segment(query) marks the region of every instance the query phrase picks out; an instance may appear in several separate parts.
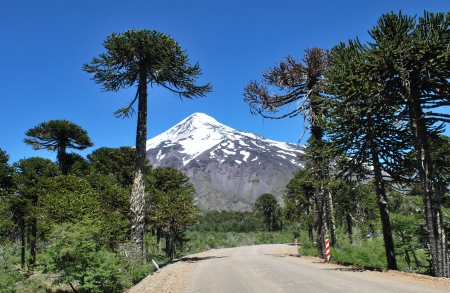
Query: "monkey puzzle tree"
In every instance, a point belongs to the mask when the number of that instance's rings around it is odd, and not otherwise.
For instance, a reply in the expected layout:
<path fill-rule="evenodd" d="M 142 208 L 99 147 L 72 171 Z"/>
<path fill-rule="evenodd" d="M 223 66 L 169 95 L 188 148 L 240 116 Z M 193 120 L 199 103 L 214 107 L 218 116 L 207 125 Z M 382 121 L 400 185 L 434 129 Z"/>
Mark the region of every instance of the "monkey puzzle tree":
<path fill-rule="evenodd" d="M 24 139 L 25 143 L 32 146 L 36 151 L 44 148 L 51 151 L 57 151 L 57 158 L 60 170 L 63 174 L 67 174 L 68 169 L 67 162 L 71 159 L 66 152 L 68 148 L 74 148 L 72 149 L 82 150 L 93 145 L 86 131 L 79 126 L 66 120 L 51 120 L 48 122 L 43 122 L 35 127 L 28 130 L 25 135 L 29 137 Z"/>
<path fill-rule="evenodd" d="M 175 40 L 168 36 L 155 30 L 136 30 L 132 29 L 120 34 L 114 33 L 106 38 L 103 44 L 107 52 L 100 54 L 98 58 L 93 58 L 90 64 L 83 64 L 83 70 L 92 74 L 94 82 L 102 84 L 105 91 L 116 91 L 136 85 L 137 89 L 135 96 L 131 103 L 115 112 L 116 117 L 128 117 L 134 114 L 133 104 L 138 101 L 136 145 L 136 152 L 130 210 L 131 222 L 131 231 L 132 253 L 136 259 L 143 259 L 144 202 L 145 186 L 145 171 L 147 128 L 147 84 L 161 86 L 177 94 L 181 98 L 187 98 L 202 97 L 212 90 L 210 85 L 199 86 L 195 85 L 195 80 L 202 73 L 198 63 L 192 66 L 189 62 L 188 57 Z"/>
<path fill-rule="evenodd" d="M 149 222 L 157 229 L 158 245 L 161 236 L 165 237 L 166 241 L 166 255 L 172 259 L 175 258 L 177 241 L 185 230 L 196 223 L 200 207 L 194 204 L 194 195 L 195 189 L 188 176 L 180 171 L 172 167 L 159 167 L 151 171 L 150 176 L 147 176 L 149 187 L 148 195 L 150 198 L 147 202 L 147 208 L 149 212 Z"/>
<path fill-rule="evenodd" d="M 124 187 L 131 187 L 133 183 L 133 166 L 135 158 L 135 150 L 131 147 L 126 147 L 114 148 L 102 147 L 87 155 L 87 158 L 93 170 L 93 172 L 113 177 L 119 183 Z M 147 168 L 151 168 L 151 166 L 147 164 Z"/>
<path fill-rule="evenodd" d="M 9 164 L 9 155 L 4 151 L 0 148 L 0 195 L 1 197 L 2 193 L 7 191 L 12 185 L 13 184 L 12 179 L 13 169 Z"/>
<path fill-rule="evenodd" d="M 328 52 L 316 47 L 305 51 L 303 62 L 299 62 L 290 56 L 286 56 L 286 61 L 281 61 L 279 67 L 274 67 L 268 71 L 263 72 L 263 80 L 261 85 L 254 81 L 250 81 L 250 83 L 244 90 L 244 101 L 248 102 L 250 106 L 252 114 L 259 114 L 265 118 L 276 119 L 296 116 L 300 114 L 304 115 L 304 120 L 310 124 L 311 135 L 313 139 L 315 148 L 319 149 L 322 145 L 324 134 L 324 130 L 320 123 L 323 109 L 322 98 L 325 91 L 325 80 L 323 75 L 330 65 L 328 59 Z M 316 184 L 315 189 L 316 237 L 317 235 L 318 254 L 320 258 L 325 258 L 323 201 L 323 190 L 321 184 Z M 320 155 L 313 157 L 313 171 L 315 182 L 320 182 L 324 176 L 323 171 L 320 167 L 322 160 L 319 152 L 315 152 Z M 286 94 L 269 93 L 269 87 L 275 87 Z M 282 112 L 287 105 L 295 105 L 293 111 Z"/>
<path fill-rule="evenodd" d="M 50 160 L 38 157 L 30 157 L 32 158 L 22 159 L 12 165 L 15 169 L 14 178 L 14 183 L 15 193 L 10 195 L 9 200 L 11 203 L 11 217 L 20 232 L 21 244 L 21 263 L 23 268 L 25 264 L 25 255 L 26 241 L 28 240 L 28 244 L 30 251 L 30 265 L 34 265 L 36 259 L 38 230 L 38 220 L 40 213 L 38 208 L 40 200 L 43 194 L 42 182 L 49 178 L 57 176 L 61 174 L 56 164 Z"/>
<path fill-rule="evenodd" d="M 328 134 L 335 147 L 345 155 L 344 173 L 350 174 L 356 169 L 361 177 L 369 173 L 373 176 L 382 225 L 387 261 L 389 269 L 397 269 L 393 239 L 390 224 L 387 194 L 383 177 L 383 171 L 388 171 L 391 175 L 391 179 L 397 179 L 400 175 L 389 171 L 398 170 L 400 165 L 411 146 L 409 132 L 399 116 L 399 106 L 386 103 L 392 94 L 391 83 L 382 79 L 379 74 L 370 70 L 367 64 L 373 62 L 367 54 L 368 49 L 357 41 L 349 41 L 349 45 L 341 44 L 333 48 L 332 58 L 334 65 L 327 73 L 328 85 L 328 90 L 333 96 L 330 100 L 327 115 L 328 125 Z"/>
<path fill-rule="evenodd" d="M 416 155 L 416 167 L 421 186 L 426 218 L 430 251 L 436 276 L 441 277 L 450 277 L 450 263 L 447 242 L 445 235 L 441 207 L 441 193 L 436 187 L 436 167 L 432 157 L 433 150 L 430 141 L 441 132 L 443 123 L 450 122 L 450 114 L 435 109 L 450 105 L 450 51 L 448 45 L 450 41 L 450 14 L 425 12 L 423 17 L 419 17 L 417 21 L 415 17 L 392 13 L 382 15 L 377 24 L 369 33 L 373 41 L 369 43 L 372 62 L 370 70 L 379 74 L 384 81 L 388 81 L 393 85 L 389 88 L 393 93 L 387 103 L 401 105 L 404 115 L 404 119 L 408 124 Z"/>
<path fill-rule="evenodd" d="M 285 190 L 282 196 L 284 202 L 286 218 L 292 221 L 298 221 L 302 226 L 306 226 L 308 230 L 309 241 L 313 243 L 313 230 L 314 220 L 312 212 L 313 212 L 314 188 L 313 176 L 309 171 L 303 170 L 297 170 L 294 174 L 293 178 L 287 183 Z"/>
<path fill-rule="evenodd" d="M 274 230 L 274 226 L 276 223 L 276 216 L 275 212 L 279 206 L 277 199 L 272 194 L 268 193 L 265 193 L 261 195 L 256 199 L 253 209 L 254 212 L 263 216 L 264 217 L 264 221 L 269 231 L 273 231 Z"/>

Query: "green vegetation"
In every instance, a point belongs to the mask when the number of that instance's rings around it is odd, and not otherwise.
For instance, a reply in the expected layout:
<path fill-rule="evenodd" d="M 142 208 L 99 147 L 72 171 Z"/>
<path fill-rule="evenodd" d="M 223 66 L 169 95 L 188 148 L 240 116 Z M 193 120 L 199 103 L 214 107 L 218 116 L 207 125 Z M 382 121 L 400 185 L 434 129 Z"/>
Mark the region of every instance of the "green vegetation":
<path fill-rule="evenodd" d="M 211 85 L 199 86 L 195 84 L 196 78 L 202 74 L 198 62 L 193 67 L 189 62 L 188 57 L 176 41 L 169 36 L 155 30 L 136 30 L 132 29 L 120 34 L 113 33 L 102 43 L 107 52 L 100 54 L 98 58 L 93 58 L 90 64 L 83 64 L 83 70 L 93 75 L 93 80 L 103 85 L 103 91 L 116 91 L 136 85 L 137 89 L 135 97 L 131 103 L 115 112 L 116 117 L 131 117 L 134 113 L 133 104 L 138 101 L 137 125 L 135 157 L 133 173 L 133 182 L 131 195 L 130 210 L 132 255 L 137 262 L 143 262 L 143 254 L 145 190 L 146 155 L 147 125 L 147 112 L 148 84 L 160 86 L 176 94 L 181 98 L 203 97 L 212 90 Z"/>
<path fill-rule="evenodd" d="M 44 148 L 51 151 L 56 151 L 59 167 L 62 173 L 66 175 L 73 160 L 72 155 L 67 153 L 67 149 L 70 148 L 78 150 L 82 150 L 94 146 L 88 135 L 86 130 L 75 124 L 66 120 L 51 120 L 48 122 L 43 122 L 33 128 L 30 129 L 24 134 L 28 137 L 24 139 L 25 143 L 32 146 L 36 151 Z"/>
<path fill-rule="evenodd" d="M 406 244 L 410 240 L 396 225 L 402 222 L 399 216 L 394 216 L 396 224 L 390 216 L 396 207 L 389 205 L 395 195 L 394 188 L 404 194 L 415 187 L 423 201 L 420 227 L 426 227 L 425 240 L 421 238 L 420 246 L 427 246 L 431 260 L 430 274 L 441 277 L 450 277 L 450 263 L 448 243 L 448 215 L 444 204 L 448 199 L 448 175 L 445 160 L 440 160 L 439 153 L 446 154 L 445 140 L 441 137 L 446 123 L 450 122 L 450 114 L 446 113 L 445 107 L 449 105 L 450 73 L 449 69 L 450 13 L 433 13 L 425 11 L 422 17 L 410 16 L 392 12 L 382 15 L 374 27 L 368 31 L 371 39 L 363 45 L 358 38 L 340 43 L 328 51 L 315 48 L 305 51 L 303 60 L 297 61 L 289 56 L 277 66 L 263 73 L 262 86 L 252 80 L 244 90 L 244 100 L 249 103 L 252 112 L 270 118 L 285 118 L 302 114 L 311 132 L 304 157 L 306 161 L 305 169 L 312 177 L 317 255 L 324 260 L 324 237 L 330 237 L 333 247 L 339 248 L 334 208 L 339 188 L 333 181 L 360 182 L 372 180 L 370 187 L 375 196 L 388 269 L 398 269 L 396 254 L 414 257 Z M 354 210 L 345 213 L 350 238 L 353 225 L 358 221 Z M 292 212 L 299 205 L 287 204 Z M 351 209 L 353 199 L 344 200 Z M 397 235 L 401 235 L 402 246 L 398 245 Z M 293 109 L 285 106 L 296 104 Z"/>
<path fill-rule="evenodd" d="M 363 45 L 357 39 L 337 45 L 330 51 L 314 48 L 306 51 L 301 63 L 290 57 L 263 75 L 262 85 L 252 81 L 245 89 L 244 98 L 250 105 L 253 112 L 269 118 L 282 118 L 303 114 L 312 132 L 304 155 L 305 169 L 295 172 L 282 195 L 284 203 L 278 203 L 274 194 L 259 195 L 252 212 L 201 211 L 194 201 L 195 188 L 186 175 L 171 167 L 153 168 L 145 158 L 147 95 L 147 84 L 163 86 L 183 98 L 202 97 L 212 90 L 209 85 L 198 86 L 193 83 L 201 73 L 198 63 L 191 67 L 185 53 L 172 38 L 156 31 L 142 30 L 109 35 L 103 44 L 107 51 L 83 67 L 104 90 L 115 91 L 137 85 L 136 97 L 129 105 L 116 111 L 116 115 L 128 117 L 134 113 L 133 104 L 138 101 L 138 127 L 135 149 L 129 147 L 96 149 L 85 159 L 76 153 L 66 154 L 67 147 L 80 150 L 94 145 L 80 126 L 65 120 L 51 120 L 28 130 L 24 142 L 38 149 L 57 151 L 57 162 L 37 157 L 26 158 L 10 164 L 8 155 L 0 149 L 0 292 L 121 292 L 153 271 L 151 259 L 164 263 L 187 254 L 211 249 L 270 243 L 291 243 L 298 237 L 301 253 L 325 258 L 324 239 L 331 238 L 333 261 L 381 268 L 396 269 L 450 278 L 448 243 L 450 236 L 450 174 L 447 159 L 450 152 L 450 138 L 442 135 L 445 123 L 450 121 L 450 115 L 442 112 L 442 106 L 449 106 L 450 80 L 450 14 L 424 12 L 424 17 L 417 18 L 393 13 L 383 15 L 369 33 L 373 41 Z M 297 106 L 285 113 L 280 112 L 293 102 Z M 279 92 L 269 94 L 269 87 L 278 88 Z"/>

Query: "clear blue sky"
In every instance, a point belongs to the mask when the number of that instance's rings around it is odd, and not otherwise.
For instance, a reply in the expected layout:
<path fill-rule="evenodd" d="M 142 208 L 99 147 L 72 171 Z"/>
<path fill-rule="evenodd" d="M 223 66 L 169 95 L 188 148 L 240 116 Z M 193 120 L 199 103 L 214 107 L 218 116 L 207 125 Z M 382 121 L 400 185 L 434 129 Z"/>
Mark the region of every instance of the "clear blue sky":
<path fill-rule="evenodd" d="M 204 98 L 182 101 L 167 90 L 155 88 L 149 92 L 148 126 L 148 139 L 159 134 L 193 113 L 200 112 L 210 115 L 220 122 L 236 129 L 259 134 L 278 141 L 298 142 L 303 129 L 301 117 L 281 120 L 266 120 L 250 114 L 248 105 L 243 100 L 243 90 L 250 80 L 261 80 L 261 72 L 273 66 L 289 54 L 298 59 L 302 58 L 304 50 L 316 46 L 328 49 L 342 41 L 358 37 L 364 42 L 368 37 L 367 31 L 375 25 L 381 14 L 401 10 L 405 14 L 421 16 L 425 9 L 434 12 L 450 12 L 450 0 L 381 0 L 373 1 L 359 0 L 343 1 L 329 0 L 318 1 L 250 0 L 174 0 L 170 1 L 62 0 L 3 0 L 0 11 L 0 92 L 1 102 L 0 129 L 0 147 L 10 155 L 10 163 L 33 156 L 39 156 L 55 159 L 55 154 L 45 150 L 35 151 L 23 143 L 26 131 L 42 122 L 54 119 L 66 119 L 79 125 L 87 131 L 95 146 L 80 153 L 85 155 L 100 147 L 135 146 L 136 116 L 130 119 L 116 119 L 112 113 L 132 100 L 136 89 L 104 93 L 81 68 L 104 50 L 102 42 L 111 32 L 120 33 L 131 28 L 157 30 L 173 37 L 187 53 L 192 63 L 199 62 L 203 73 L 198 84 L 211 83 L 214 91 Z"/>

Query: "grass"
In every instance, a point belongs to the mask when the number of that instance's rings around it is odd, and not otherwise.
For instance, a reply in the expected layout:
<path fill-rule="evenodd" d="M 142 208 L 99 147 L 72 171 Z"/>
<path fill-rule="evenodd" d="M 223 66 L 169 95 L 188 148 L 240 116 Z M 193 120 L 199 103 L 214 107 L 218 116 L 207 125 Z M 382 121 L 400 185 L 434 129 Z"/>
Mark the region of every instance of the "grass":
<path fill-rule="evenodd" d="M 330 247 L 331 261 L 335 261 L 340 263 L 351 264 L 374 268 L 383 269 L 387 269 L 387 262 L 383 239 L 380 237 L 369 239 L 361 237 L 354 239 L 353 243 L 350 243 L 349 239 L 343 235 L 339 235 L 338 240 L 339 248 Z M 409 257 L 414 259 L 414 261 L 408 265 L 406 255 L 402 250 L 396 248 L 396 258 L 398 270 L 408 272 L 430 275 L 430 260 L 426 251 L 422 249 L 416 249 L 412 252 L 409 252 Z M 307 238 L 306 234 L 302 232 L 300 235 L 300 241 L 299 254 L 317 257 L 317 247 L 315 243 L 310 243 Z M 414 253 L 415 258 L 412 257 Z"/>

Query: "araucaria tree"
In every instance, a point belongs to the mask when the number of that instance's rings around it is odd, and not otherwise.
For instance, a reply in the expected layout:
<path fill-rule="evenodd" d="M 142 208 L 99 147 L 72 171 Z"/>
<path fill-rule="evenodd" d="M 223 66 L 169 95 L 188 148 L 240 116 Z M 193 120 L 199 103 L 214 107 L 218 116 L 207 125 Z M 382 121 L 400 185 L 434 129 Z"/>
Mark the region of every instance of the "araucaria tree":
<path fill-rule="evenodd" d="M 102 84 L 105 91 L 116 91 L 136 85 L 137 91 L 131 103 L 115 112 L 116 117 L 130 117 L 134 112 L 133 106 L 138 100 L 138 116 L 136 140 L 136 154 L 134 168 L 134 178 L 131 197 L 130 213 L 131 219 L 131 231 L 132 253 L 135 259 L 143 259 L 143 251 L 144 209 L 146 144 L 147 134 L 147 84 L 161 86 L 179 95 L 180 98 L 187 98 L 202 97 L 212 90 L 209 84 L 202 86 L 195 85 L 195 80 L 202 73 L 198 63 L 192 66 L 189 62 L 188 57 L 175 40 L 168 36 L 155 30 L 136 30 L 132 29 L 120 34 L 112 33 L 103 43 L 107 53 L 100 54 L 98 58 L 93 58 L 90 64 L 83 64 L 83 70 L 92 74 L 94 82 Z"/>
<path fill-rule="evenodd" d="M 370 33 L 373 40 L 370 44 L 374 62 L 371 70 L 380 74 L 383 79 L 394 85 L 390 88 L 394 93 L 389 101 L 393 104 L 400 104 L 411 132 L 412 140 L 416 154 L 416 167 L 421 186 L 431 258 L 435 275 L 439 277 L 450 277 L 450 263 L 442 216 L 440 192 L 436 187 L 436 167 L 432 159 L 432 150 L 430 142 L 442 129 L 438 126 L 445 122 L 450 122 L 450 115 L 436 110 L 437 108 L 450 105 L 450 14 L 425 12 L 424 16 L 417 18 L 393 13 L 383 15 Z"/>
<path fill-rule="evenodd" d="M 359 148 L 359 152 L 353 153 L 353 159 L 359 157 L 373 164 L 374 170 L 378 169 L 377 177 L 381 177 L 381 169 L 391 172 L 397 167 L 390 162 L 402 162 L 405 156 L 398 150 L 407 146 L 409 140 L 415 151 L 415 163 L 416 174 L 420 181 L 431 258 L 435 275 L 439 277 L 450 277 L 450 263 L 441 208 L 442 201 L 439 180 L 438 166 L 434 160 L 432 143 L 442 131 L 444 123 L 450 122 L 450 115 L 436 109 L 450 105 L 450 14 L 425 12 L 424 16 L 419 18 L 393 13 L 382 15 L 376 26 L 369 31 L 372 40 L 351 54 L 350 50 L 357 46 L 341 46 L 337 48 L 339 58 L 335 60 L 335 70 L 329 77 L 330 85 L 334 87 L 334 92 L 345 106 L 334 116 L 347 119 L 343 127 L 336 132 L 336 139 L 344 133 L 354 141 L 349 144 L 342 141 L 347 153 L 353 149 Z M 380 208 L 385 209 L 384 188 L 381 180 L 376 179 Z M 401 126 L 407 126 L 409 138 L 404 136 L 405 131 Z"/>
<path fill-rule="evenodd" d="M 276 211 L 279 206 L 278 202 L 274 195 L 268 193 L 264 193 L 259 196 L 256 200 L 253 209 L 254 212 L 263 216 L 265 224 L 267 225 L 268 231 L 274 231 L 276 223 Z"/>
<path fill-rule="evenodd" d="M 327 114 L 328 124 L 328 134 L 335 147 L 349 159 L 341 161 L 342 172 L 350 178 L 363 178 L 369 173 L 374 179 L 374 187 L 377 197 L 383 233 L 383 237 L 387 260 L 388 268 L 396 271 L 397 268 L 390 222 L 387 195 L 382 173 L 386 171 L 399 169 L 396 164 L 400 163 L 410 147 L 408 131 L 398 116 L 399 108 L 394 105 L 389 105 L 384 102 L 391 93 L 389 89 L 390 82 L 383 82 L 379 76 L 371 71 L 367 65 L 371 61 L 365 54 L 366 48 L 357 41 L 350 41 L 348 45 L 341 44 L 333 49 L 332 58 L 335 66 L 327 72 L 327 78 L 329 82 L 328 92 L 333 94 Z M 390 172 L 394 180 L 396 174 Z M 373 168 L 366 168 L 367 164 Z"/>
<path fill-rule="evenodd" d="M 68 159 L 67 149 L 70 148 L 81 150 L 94 146 L 86 131 L 79 126 L 66 120 L 51 120 L 48 122 L 43 122 L 35 127 L 28 130 L 25 134 L 28 138 L 23 139 L 25 143 L 31 145 L 36 151 L 44 148 L 48 150 L 57 152 L 57 159 L 61 172 L 66 176 L 68 169 L 67 163 Z"/>
<path fill-rule="evenodd" d="M 303 62 L 299 62 L 290 56 L 286 57 L 286 61 L 281 61 L 279 67 L 274 67 L 263 73 L 263 80 L 261 85 L 255 81 L 251 81 L 244 90 L 244 100 L 249 103 L 252 114 L 259 114 L 266 118 L 275 119 L 279 119 L 287 117 L 292 117 L 302 114 L 305 120 L 309 123 L 312 139 L 312 147 L 317 150 L 314 154 L 312 161 L 314 180 L 319 183 L 314 186 L 315 190 L 314 194 L 315 200 L 316 231 L 318 251 L 318 256 L 325 259 L 324 227 L 323 190 L 321 182 L 324 176 L 324 173 L 320 166 L 322 165 L 322 159 L 320 150 L 323 144 L 324 130 L 320 122 L 323 108 L 322 99 L 325 92 L 325 84 L 324 74 L 330 65 L 328 59 L 328 52 L 316 47 L 305 51 Z M 269 93 L 269 87 L 277 87 L 281 93 Z M 283 112 L 287 105 L 294 106 L 292 111 Z"/>
<path fill-rule="evenodd" d="M 195 189 L 188 176 L 172 167 L 159 167 L 151 171 L 151 176 L 146 176 L 149 181 L 149 197 L 147 208 L 149 215 L 149 222 L 157 231 L 158 238 L 162 236 L 166 241 L 166 255 L 172 259 L 176 257 L 176 245 L 182 237 L 183 232 L 188 228 L 196 223 L 200 207 L 194 204 L 194 195 Z"/>

